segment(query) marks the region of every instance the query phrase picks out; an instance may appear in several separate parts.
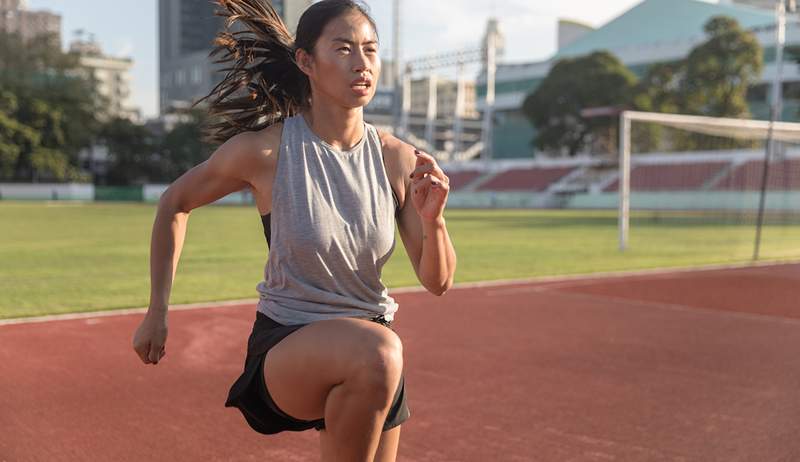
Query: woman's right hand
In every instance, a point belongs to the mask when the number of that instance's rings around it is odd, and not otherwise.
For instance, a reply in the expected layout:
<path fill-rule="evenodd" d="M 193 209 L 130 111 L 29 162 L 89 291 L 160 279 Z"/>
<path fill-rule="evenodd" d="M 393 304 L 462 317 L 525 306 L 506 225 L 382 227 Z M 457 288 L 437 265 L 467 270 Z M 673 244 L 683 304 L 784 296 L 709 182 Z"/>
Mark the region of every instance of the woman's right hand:
<path fill-rule="evenodd" d="M 165 345 L 168 332 L 166 314 L 160 315 L 148 311 L 135 333 L 133 340 L 133 348 L 144 364 L 157 364 L 165 355 Z"/>

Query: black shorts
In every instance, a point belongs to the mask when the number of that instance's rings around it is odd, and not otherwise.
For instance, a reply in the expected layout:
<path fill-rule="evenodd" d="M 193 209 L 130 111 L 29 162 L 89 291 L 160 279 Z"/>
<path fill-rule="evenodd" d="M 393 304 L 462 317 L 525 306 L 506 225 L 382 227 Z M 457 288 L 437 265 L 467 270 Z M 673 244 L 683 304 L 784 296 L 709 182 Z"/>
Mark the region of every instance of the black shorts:
<path fill-rule="evenodd" d="M 265 356 L 270 349 L 284 338 L 305 324 L 286 326 L 278 323 L 262 313 L 258 312 L 248 342 L 248 349 L 243 372 L 231 388 L 225 406 L 239 408 L 250 426 L 258 432 L 265 434 L 273 434 L 285 431 L 302 431 L 314 428 L 321 431 L 325 428 L 324 419 L 308 421 L 295 419 L 279 409 L 269 394 L 263 376 L 263 367 Z M 383 427 L 383 431 L 396 427 L 409 418 L 410 412 L 406 402 L 406 396 L 404 388 L 404 378 L 401 374 L 401 379 Z M 391 323 L 380 317 L 372 320 L 391 328 Z"/>

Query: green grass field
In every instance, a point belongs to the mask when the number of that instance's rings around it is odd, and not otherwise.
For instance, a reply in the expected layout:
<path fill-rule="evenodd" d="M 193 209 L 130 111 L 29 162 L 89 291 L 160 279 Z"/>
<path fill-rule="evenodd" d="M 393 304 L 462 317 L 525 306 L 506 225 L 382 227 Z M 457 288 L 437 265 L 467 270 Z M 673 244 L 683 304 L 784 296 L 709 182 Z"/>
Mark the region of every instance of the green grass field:
<path fill-rule="evenodd" d="M 630 250 L 621 254 L 617 249 L 616 212 L 610 211 L 472 210 L 450 210 L 445 216 L 459 258 L 456 282 L 668 267 L 679 267 L 748 261 L 752 254 L 754 231 L 752 224 L 741 225 L 703 220 L 701 216 L 680 216 L 646 213 L 634 215 L 631 226 Z M 156 207 L 148 204 L 114 203 L 57 203 L 0 201 L 0 318 L 147 306 L 149 294 L 149 238 Z M 256 208 L 219 206 L 201 208 L 193 212 L 170 303 L 185 303 L 258 297 L 254 287 L 262 278 L 267 249 Z M 800 224 L 766 226 L 762 251 L 763 260 L 788 260 L 800 258 Z M 385 268 L 384 280 L 390 288 L 418 285 L 399 237 L 396 252 Z"/>

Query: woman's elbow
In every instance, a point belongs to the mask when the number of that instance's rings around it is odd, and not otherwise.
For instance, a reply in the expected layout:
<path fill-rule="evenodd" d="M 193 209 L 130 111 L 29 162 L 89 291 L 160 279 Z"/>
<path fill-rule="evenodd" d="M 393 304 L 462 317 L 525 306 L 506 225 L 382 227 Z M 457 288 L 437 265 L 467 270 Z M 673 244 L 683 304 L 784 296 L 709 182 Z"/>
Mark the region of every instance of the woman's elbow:
<path fill-rule="evenodd" d="M 442 296 L 452 287 L 453 283 L 452 278 L 450 278 L 442 283 L 430 284 L 426 284 L 425 287 L 430 293 L 436 296 Z"/>
<path fill-rule="evenodd" d="M 440 296 L 444 295 L 453 285 L 456 266 L 454 257 L 448 269 L 444 269 L 436 273 L 430 273 L 418 272 L 418 277 L 424 288 L 433 295 Z"/>

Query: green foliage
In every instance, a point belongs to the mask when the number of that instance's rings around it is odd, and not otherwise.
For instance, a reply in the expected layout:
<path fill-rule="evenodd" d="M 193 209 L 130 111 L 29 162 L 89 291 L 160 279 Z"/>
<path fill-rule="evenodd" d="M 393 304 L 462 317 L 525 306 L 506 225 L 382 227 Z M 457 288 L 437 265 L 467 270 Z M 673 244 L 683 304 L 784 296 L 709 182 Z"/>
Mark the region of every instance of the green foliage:
<path fill-rule="evenodd" d="M 188 119 L 178 124 L 164 136 L 161 145 L 161 155 L 159 168 L 154 177 L 153 181 L 169 182 L 173 181 L 192 167 L 204 161 L 209 157 L 213 150 L 212 146 L 203 141 L 203 128 L 205 124 L 205 112 L 200 110 L 193 110 L 188 115 Z"/>
<path fill-rule="evenodd" d="M 91 180 L 87 175 L 69 163 L 69 159 L 62 152 L 44 147 L 40 147 L 32 152 L 30 158 L 30 163 L 32 170 L 35 174 L 35 181 L 60 182 L 65 182 L 70 181 L 83 182 Z"/>
<path fill-rule="evenodd" d="M 0 181 L 90 181 L 89 175 L 80 171 L 79 153 L 92 145 L 105 145 L 111 154 L 107 174 L 95 179 L 98 184 L 129 185 L 147 182 L 170 182 L 209 156 L 213 148 L 203 143 L 204 112 L 197 109 L 182 115 L 183 120 L 163 136 L 152 133 L 145 127 L 123 119 L 111 118 L 104 109 L 106 105 L 96 90 L 96 83 L 80 65 L 78 55 L 63 52 L 54 37 L 39 37 L 23 43 L 16 35 L 0 34 Z"/>
<path fill-rule="evenodd" d="M 72 181 L 87 178 L 78 167 L 78 153 L 93 141 L 99 128 L 103 110 L 102 100 L 89 80 L 83 78 L 77 55 L 63 53 L 58 42 L 51 36 L 42 36 L 23 42 L 17 35 L 0 34 L 0 111 L 3 115 L 0 143 L 2 147 L 0 170 L 1 179 L 17 181 Z M 18 149 L 7 148 L 14 138 Z M 15 166 L 9 168 L 13 157 Z"/>
<path fill-rule="evenodd" d="M 682 109 L 688 113 L 720 117 L 749 117 L 749 111 L 746 100 L 747 89 L 750 84 L 755 83 L 763 68 L 763 52 L 754 34 L 741 28 L 735 20 L 725 17 L 714 17 L 704 26 L 709 39 L 693 49 L 686 60 L 686 73 L 681 90 Z"/>
<path fill-rule="evenodd" d="M 655 112 L 678 113 L 681 105 L 678 97 L 683 77 L 686 72 L 686 65 L 683 61 L 657 63 L 649 67 L 647 72 L 637 84 L 633 100 L 633 104 L 638 110 Z"/>
<path fill-rule="evenodd" d="M 610 53 L 602 50 L 583 57 L 558 61 L 538 88 L 525 99 L 522 110 L 537 129 L 536 146 L 540 149 L 551 152 L 560 152 L 565 151 L 572 156 L 582 150 L 590 140 L 592 135 L 601 136 L 613 127 L 614 121 L 607 118 L 582 118 L 581 109 L 610 106 L 623 106 L 630 103 L 630 96 L 636 81 L 635 75 Z"/>
<path fill-rule="evenodd" d="M 155 168 L 153 156 L 157 148 L 157 141 L 146 127 L 135 124 L 126 119 L 114 118 L 107 122 L 102 129 L 99 137 L 109 150 L 111 160 L 108 170 L 102 183 L 113 185 L 125 185 L 140 184 L 146 182 Z"/>
<path fill-rule="evenodd" d="M 20 124 L 0 111 L 0 179 L 8 179 L 12 178 L 16 168 L 17 163 L 24 148 L 36 145 L 38 142 L 38 138 L 33 130 Z"/>
<path fill-rule="evenodd" d="M 46 103 L 40 100 L 33 100 L 30 107 L 18 106 L 15 95 L 0 90 L 0 179 L 7 180 L 48 181 L 74 181 L 87 179 L 75 166 L 71 165 L 68 156 L 59 148 L 63 146 L 63 133 L 59 124 L 60 114 L 57 110 L 49 111 Z M 36 116 L 28 117 L 31 121 L 30 125 L 21 123 L 18 116 L 23 110 Z"/>
<path fill-rule="evenodd" d="M 654 64 L 639 82 L 610 52 L 598 52 L 579 58 L 563 60 L 556 63 L 540 86 L 525 99 L 523 111 L 537 129 L 536 145 L 540 149 L 552 152 L 568 152 L 571 156 L 583 149 L 590 138 L 602 138 L 604 131 L 615 133 L 616 120 L 610 117 L 584 118 L 580 116 L 582 109 L 606 106 L 623 106 L 645 111 L 689 114 L 720 117 L 750 118 L 747 100 L 748 88 L 756 82 L 763 68 L 763 52 L 754 34 L 744 29 L 732 18 L 719 16 L 709 19 L 704 28 L 708 39 L 694 48 L 684 60 Z M 751 146 L 752 142 L 694 134 L 667 129 L 655 125 L 640 124 L 631 136 L 635 150 L 671 149 L 684 150 L 721 149 Z M 670 139 L 669 147 L 662 144 L 664 139 Z"/>
<path fill-rule="evenodd" d="M 746 118 L 751 117 L 747 100 L 748 90 L 757 80 L 763 69 L 763 51 L 754 34 L 744 29 L 733 18 L 718 16 L 709 20 L 704 27 L 708 39 L 694 48 L 683 61 L 655 64 L 638 84 L 633 106 L 640 110 L 669 113 L 677 113 L 719 117 Z M 680 150 L 725 149 L 753 146 L 753 142 L 678 131 L 650 125 L 640 127 L 632 142 L 637 150 L 671 149 Z M 664 139 L 670 139 L 669 145 L 662 144 Z"/>
<path fill-rule="evenodd" d="M 147 127 L 133 123 L 125 119 L 112 119 L 103 126 L 99 136 L 99 141 L 108 148 L 110 159 L 107 174 L 96 183 L 107 185 L 124 186 L 146 183 L 170 183 L 191 168 L 207 159 L 214 148 L 202 141 L 205 112 L 198 110 L 193 110 L 181 115 L 182 119 L 166 133 L 160 136 L 150 131 Z"/>

